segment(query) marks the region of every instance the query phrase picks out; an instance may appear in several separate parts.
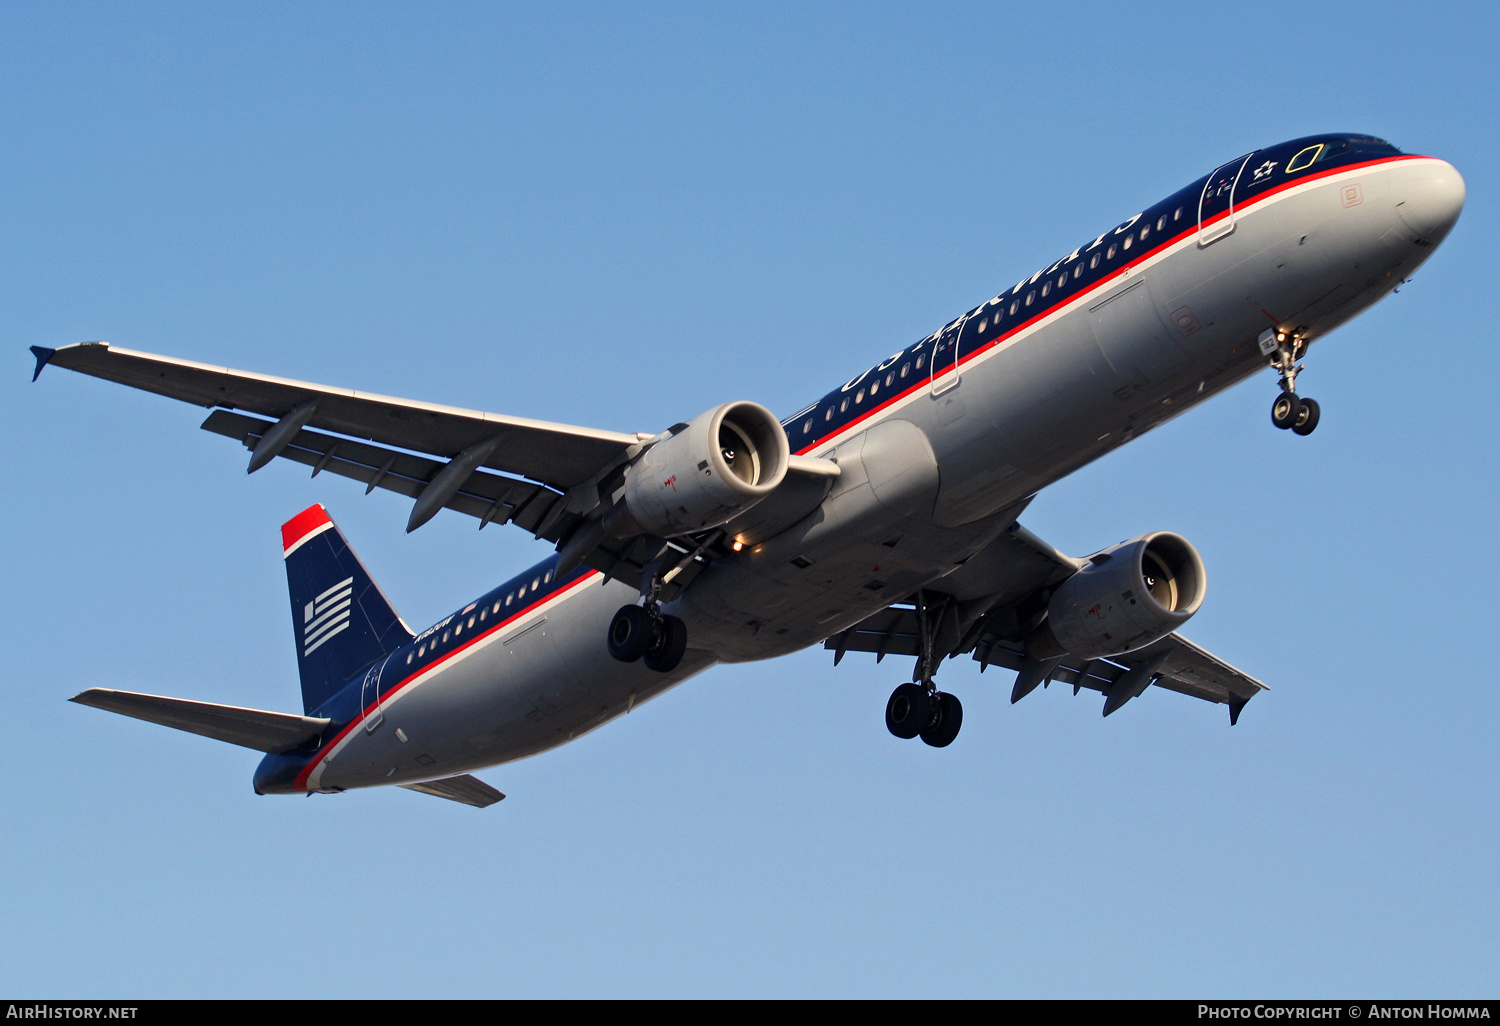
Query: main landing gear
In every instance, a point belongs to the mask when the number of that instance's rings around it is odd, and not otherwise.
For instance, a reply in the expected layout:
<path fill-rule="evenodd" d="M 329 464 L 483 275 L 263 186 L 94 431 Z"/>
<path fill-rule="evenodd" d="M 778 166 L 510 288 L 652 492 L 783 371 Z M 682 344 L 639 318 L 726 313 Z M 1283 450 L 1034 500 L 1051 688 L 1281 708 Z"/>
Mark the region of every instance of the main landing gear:
<path fill-rule="evenodd" d="M 625 662 L 643 660 L 646 666 L 658 672 L 668 672 L 676 668 L 685 653 L 687 632 L 684 622 L 676 617 L 653 612 L 641 606 L 628 605 L 620 608 L 610 623 L 607 636 L 608 650 L 615 659 Z"/>
<path fill-rule="evenodd" d="M 925 683 L 903 683 L 896 688 L 888 701 L 886 709 L 886 725 L 894 736 L 904 739 L 919 737 L 927 744 L 934 747 L 946 747 L 957 737 L 962 723 L 962 705 L 955 696 L 936 691 L 930 681 Z"/>
<path fill-rule="evenodd" d="M 686 649 L 687 629 L 682 619 L 661 613 L 659 595 L 662 586 L 659 574 L 654 568 L 642 586 L 643 604 L 622 606 L 612 618 L 607 633 L 607 646 L 612 657 L 623 662 L 642 660 L 649 669 L 664 673 L 673 670 L 680 664 Z"/>
<path fill-rule="evenodd" d="M 901 684 L 892 693 L 887 703 L 885 717 L 888 730 L 895 736 L 902 739 L 920 738 L 928 745 L 941 748 L 952 743 L 960 731 L 963 713 L 962 705 L 955 696 L 937 691 L 932 679 L 941 656 L 933 656 L 933 638 L 937 625 L 929 615 L 924 597 L 919 591 L 916 602 L 921 652 L 918 659 L 915 682 Z"/>
<path fill-rule="evenodd" d="M 1278 371 L 1282 390 L 1273 403 L 1271 414 L 1272 423 L 1279 429 L 1290 429 L 1298 435 L 1309 435 L 1315 430 L 1320 418 L 1320 408 L 1315 400 L 1298 396 L 1295 392 L 1296 377 L 1305 367 L 1298 362 L 1306 352 L 1308 343 L 1301 333 L 1269 329 L 1260 336 L 1259 345 L 1269 364 Z"/>

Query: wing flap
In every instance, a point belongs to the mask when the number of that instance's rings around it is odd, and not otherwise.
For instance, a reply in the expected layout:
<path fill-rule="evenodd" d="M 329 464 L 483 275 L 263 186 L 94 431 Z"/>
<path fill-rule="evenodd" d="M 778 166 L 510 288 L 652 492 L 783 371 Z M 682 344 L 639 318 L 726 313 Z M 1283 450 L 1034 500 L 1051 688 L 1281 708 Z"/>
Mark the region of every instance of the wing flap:
<path fill-rule="evenodd" d="M 303 428 L 277 456 L 314 468 L 315 473 L 323 470 L 415 499 L 446 464 L 442 462 L 346 438 L 338 438 Z M 514 522 L 535 534 L 562 495 L 545 486 L 484 471 L 474 471 L 444 506 L 480 519 L 485 524 Z M 251 450 L 272 424 L 268 421 L 218 409 L 206 419 L 201 428 L 238 440 Z M 540 536 L 556 542 L 572 521 L 557 519 L 549 532 Z"/>
<path fill-rule="evenodd" d="M 484 808 L 503 800 L 506 795 L 469 774 L 464 774 L 421 783 L 397 785 L 405 789 L 427 794 L 479 808 Z"/>
<path fill-rule="evenodd" d="M 483 465 L 565 489 L 585 480 L 640 440 L 639 436 L 546 422 L 395 398 L 237 370 L 114 347 L 101 341 L 63 347 L 49 354 L 47 363 L 201 406 L 241 409 L 276 420 L 313 399 L 317 404 L 310 426 L 391 446 L 433 454 L 447 460 L 473 446 L 499 439 Z"/>
<path fill-rule="evenodd" d="M 1155 683 L 1159 686 L 1205 700 L 1232 704 L 1243 704 L 1268 686 L 1215 656 L 1178 634 L 1174 633 L 1146 647 L 1115 660 L 1133 665 L 1146 662 L 1166 652 L 1167 658 Z"/>
<path fill-rule="evenodd" d="M 93 687 L 75 696 L 70 701 L 268 753 L 280 753 L 292 750 L 320 735 L 331 722 L 325 719 Z"/>

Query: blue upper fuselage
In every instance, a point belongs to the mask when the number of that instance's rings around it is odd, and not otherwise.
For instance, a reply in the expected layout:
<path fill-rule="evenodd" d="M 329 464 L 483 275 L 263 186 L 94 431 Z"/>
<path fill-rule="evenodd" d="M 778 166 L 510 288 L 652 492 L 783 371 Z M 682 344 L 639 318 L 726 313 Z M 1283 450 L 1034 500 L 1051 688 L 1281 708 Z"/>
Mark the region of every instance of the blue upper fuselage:
<path fill-rule="evenodd" d="M 1329 134 L 1296 139 L 1254 152 L 1248 164 L 1242 155 L 1088 242 L 983 304 L 963 314 L 935 332 L 856 377 L 782 422 L 793 453 L 804 454 L 915 390 L 929 387 L 935 372 L 940 377 L 973 354 L 1028 326 L 1082 291 L 1200 228 L 1200 223 L 1227 210 L 1231 202 L 1236 208 L 1289 184 L 1338 169 L 1404 155 L 1394 145 L 1367 135 Z"/>

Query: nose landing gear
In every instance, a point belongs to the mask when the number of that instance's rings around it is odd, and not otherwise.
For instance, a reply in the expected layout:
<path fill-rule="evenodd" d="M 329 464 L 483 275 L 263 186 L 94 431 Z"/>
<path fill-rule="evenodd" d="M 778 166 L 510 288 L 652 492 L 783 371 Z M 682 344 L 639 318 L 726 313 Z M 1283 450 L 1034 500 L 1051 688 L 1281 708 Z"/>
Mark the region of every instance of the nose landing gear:
<path fill-rule="evenodd" d="M 1273 424 L 1280 429 L 1290 429 L 1298 435 L 1307 436 L 1315 430 L 1320 418 L 1320 407 L 1315 400 L 1298 396 L 1295 392 L 1296 377 L 1305 367 L 1299 361 L 1307 350 L 1308 340 L 1298 331 L 1289 332 L 1268 328 L 1258 339 L 1258 344 L 1269 365 L 1278 371 L 1282 391 L 1273 402 L 1271 417 Z"/>

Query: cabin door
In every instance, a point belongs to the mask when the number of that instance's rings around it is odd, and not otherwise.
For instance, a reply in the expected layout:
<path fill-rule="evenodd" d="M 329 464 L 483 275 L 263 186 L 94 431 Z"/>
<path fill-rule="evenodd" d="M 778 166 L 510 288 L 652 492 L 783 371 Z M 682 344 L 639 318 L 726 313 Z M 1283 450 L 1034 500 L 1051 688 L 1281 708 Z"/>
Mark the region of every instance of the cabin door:
<path fill-rule="evenodd" d="M 959 339 L 968 318 L 967 315 L 942 330 L 934 343 L 930 364 L 930 391 L 934 397 L 950 390 L 959 384 L 960 376 L 960 369 L 958 365 L 958 349 Z"/>
<path fill-rule="evenodd" d="M 1253 155 L 1253 152 L 1219 167 L 1209 176 L 1200 197 L 1198 246 L 1204 247 L 1231 234 L 1235 226 L 1235 209 L 1234 202 L 1237 184 L 1244 169 Z"/>
<path fill-rule="evenodd" d="M 383 723 L 383 708 L 381 702 L 381 679 L 384 667 L 389 657 L 373 665 L 366 673 L 362 686 L 361 705 L 366 712 L 364 726 L 366 733 L 372 733 Z"/>

